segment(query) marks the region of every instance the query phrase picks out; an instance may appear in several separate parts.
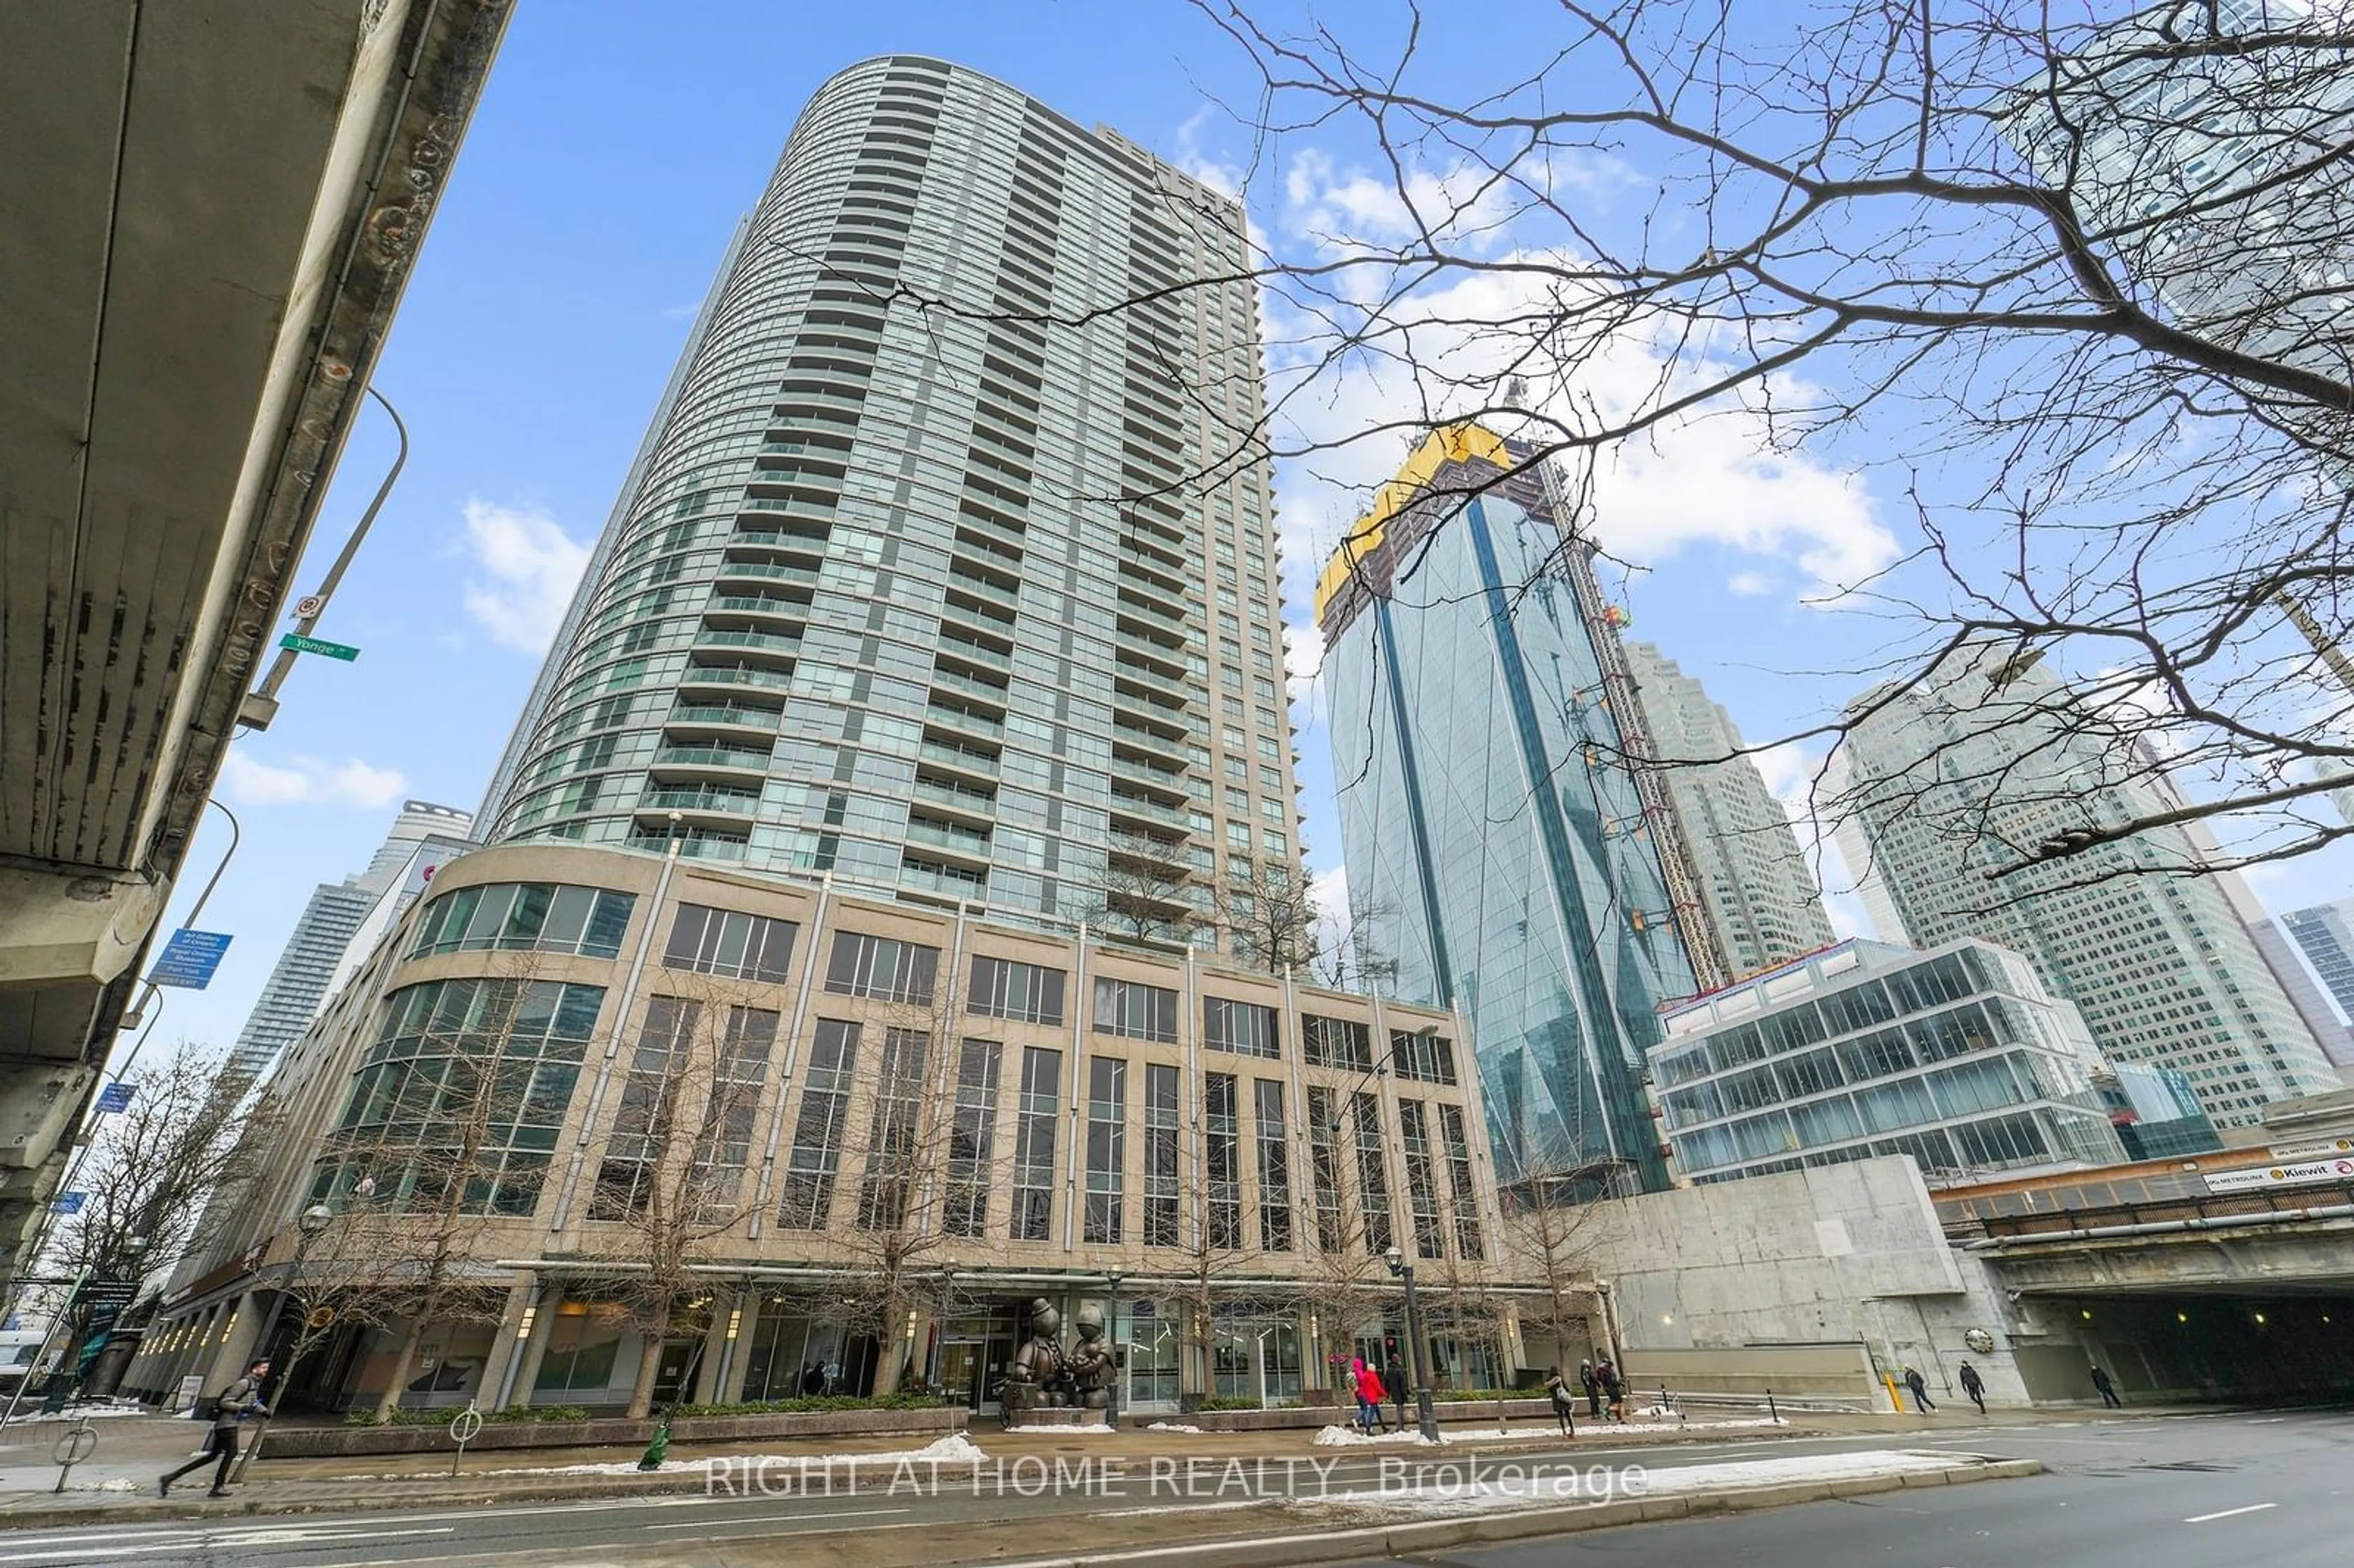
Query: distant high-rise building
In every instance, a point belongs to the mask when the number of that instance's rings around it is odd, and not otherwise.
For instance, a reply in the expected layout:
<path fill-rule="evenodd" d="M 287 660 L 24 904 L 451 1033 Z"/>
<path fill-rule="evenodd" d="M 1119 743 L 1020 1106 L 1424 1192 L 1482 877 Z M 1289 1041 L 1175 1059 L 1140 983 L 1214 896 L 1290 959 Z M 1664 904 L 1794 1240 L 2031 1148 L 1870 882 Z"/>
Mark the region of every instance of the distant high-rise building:
<path fill-rule="evenodd" d="M 2183 1075 L 2172 1069 L 2135 1063 L 2105 1063 L 2094 1071 L 2092 1081 L 2129 1160 L 2153 1160 L 2211 1152 L 2223 1148 L 2221 1138 Z"/>
<path fill-rule="evenodd" d="M 1294 750 L 1284 689 L 1259 334 L 1243 206 L 1102 127 L 1091 132 L 986 75 L 906 55 L 854 65 L 818 90 L 723 265 L 482 809 L 487 841 L 550 840 L 661 850 L 838 879 L 1016 920 L 1096 916 L 1137 936 L 1175 932 L 1208 912 L 1219 874 L 1299 865 Z"/>
<path fill-rule="evenodd" d="M 1373 950 L 1395 962 L 1400 994 L 1456 1006 L 1469 1019 L 1500 1164 L 1508 1175 L 1576 1171 L 1603 1181 L 1658 1187 L 1668 1176 L 1642 1086 L 1642 1052 L 1659 1039 L 1659 1004 L 1697 990 L 1677 922 L 1697 914 L 1673 895 L 1657 844 L 1674 824 L 1653 821 L 1626 755 L 1624 667 L 1615 621 L 1536 471 L 1489 429 L 1458 424 L 1431 435 L 1324 569 L 1317 599 L 1335 722 L 1331 740 L 1349 888 Z"/>
<path fill-rule="evenodd" d="M 2153 5 L 2103 27 L 2089 46 L 2023 84 L 2009 136 L 2044 178 L 2069 190 L 2099 249 L 2115 256 L 2180 320 L 2236 347 L 2339 377 L 2347 373 L 2343 314 L 2349 301 L 2347 245 L 2354 230 L 2354 185 L 2334 154 L 2354 113 L 2354 76 L 2333 33 L 2344 24 L 2343 9 L 2317 8 L 2308 0 L 2220 0 L 2212 6 Z M 2261 48 L 2232 49 L 2229 40 L 2269 32 L 2282 40 Z"/>
<path fill-rule="evenodd" d="M 1659 759 L 1680 765 L 1662 775 L 1716 946 L 1734 978 L 1781 963 L 1832 944 L 1833 933 L 1793 826 L 1753 758 L 1736 755 L 1744 745 L 1727 710 L 1711 700 L 1700 683 L 1647 642 L 1625 645 L 1628 669 Z"/>
<path fill-rule="evenodd" d="M 2201 860 L 2213 868 L 2208 874 L 2244 928 L 2251 942 L 2329 1062 L 2341 1066 L 2354 1062 L 2354 1036 L 2338 1019 L 2255 892 L 2230 862 L 2230 856 L 2202 819 L 2188 815 L 2190 801 L 2179 789 L 2155 753 L 2143 748 L 2143 777 L 2168 808 L 2187 813 L 2180 831 Z"/>
<path fill-rule="evenodd" d="M 364 929 L 389 923 L 378 911 L 398 904 L 401 908 L 429 876 L 432 866 L 454 858 L 466 848 L 472 818 L 462 810 L 413 800 L 405 803 L 368 867 L 339 883 L 317 885 L 296 924 L 233 1049 L 229 1064 L 238 1072 L 256 1078 L 266 1073 L 285 1047 L 301 1035 L 353 961 L 352 950 Z"/>
<path fill-rule="evenodd" d="M 1927 947 L 1974 935 L 2029 955 L 2056 994 L 2076 1004 L 2105 1057 L 2179 1070 L 2220 1126 L 2253 1124 L 2266 1102 L 2321 1091 L 2337 1082 L 2328 1063 L 2216 878 L 2172 870 L 2201 860 L 2200 849 L 2179 830 L 2158 829 L 2014 870 L 2061 834 L 2137 820 L 2164 808 L 2142 759 L 2113 757 L 2053 675 L 2009 644 L 1965 647 L 1911 686 L 1876 690 L 1851 708 L 1850 732 L 1833 759 L 1838 838 L 1847 863 L 1881 897 L 1910 942 Z"/>
<path fill-rule="evenodd" d="M 2315 906 L 2281 916 L 2280 922 L 2342 1012 L 2354 1018 L 2354 899 Z M 2339 1066 L 2354 1066 L 2354 1051 L 2332 1055 Z"/>

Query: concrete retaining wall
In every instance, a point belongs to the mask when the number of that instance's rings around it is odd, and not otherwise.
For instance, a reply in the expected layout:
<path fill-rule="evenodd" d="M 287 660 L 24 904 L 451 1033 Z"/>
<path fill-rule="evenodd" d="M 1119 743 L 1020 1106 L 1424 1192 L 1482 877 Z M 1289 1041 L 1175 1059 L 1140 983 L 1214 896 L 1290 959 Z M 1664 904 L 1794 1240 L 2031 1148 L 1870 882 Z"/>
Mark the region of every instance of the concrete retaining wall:
<path fill-rule="evenodd" d="M 857 1410 L 685 1418 L 673 1423 L 673 1441 L 681 1444 L 723 1443 L 761 1439 L 907 1436 L 925 1442 L 966 1428 L 969 1413 L 960 1407 L 909 1410 Z M 408 1426 L 276 1427 L 269 1433 L 262 1458 L 304 1458 L 447 1451 L 453 1446 L 447 1424 Z M 581 1422 L 485 1422 L 468 1451 L 610 1446 L 643 1447 L 659 1424 L 652 1420 L 599 1419 Z"/>
<path fill-rule="evenodd" d="M 1769 1392 L 1779 1401 L 1873 1407 L 1882 1395 L 1867 1348 L 1860 1344 L 1668 1348 L 1628 1346 L 1624 1369 L 1631 1404 L 1649 1404 L 1662 1387 L 1678 1395 L 1708 1394 L 1753 1398 L 1761 1402 Z"/>

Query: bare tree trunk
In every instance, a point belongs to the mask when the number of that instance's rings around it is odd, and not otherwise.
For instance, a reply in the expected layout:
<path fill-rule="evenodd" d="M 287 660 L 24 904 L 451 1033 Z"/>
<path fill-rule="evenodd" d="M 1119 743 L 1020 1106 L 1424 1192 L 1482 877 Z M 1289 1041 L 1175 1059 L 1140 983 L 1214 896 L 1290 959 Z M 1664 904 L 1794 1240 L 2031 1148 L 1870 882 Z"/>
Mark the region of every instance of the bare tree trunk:
<path fill-rule="evenodd" d="M 655 1380 L 659 1372 L 662 1350 L 673 1315 L 674 1298 L 666 1291 L 656 1299 L 652 1309 L 646 1316 L 642 1332 L 642 1354 L 626 1414 L 629 1419 L 643 1419 L 651 1414 Z"/>
<path fill-rule="evenodd" d="M 394 1411 L 399 1406 L 408 1379 L 429 1321 L 427 1314 L 420 1312 L 411 1318 L 401 1337 L 387 1384 L 376 1403 L 375 1415 L 379 1424 L 389 1421 Z"/>

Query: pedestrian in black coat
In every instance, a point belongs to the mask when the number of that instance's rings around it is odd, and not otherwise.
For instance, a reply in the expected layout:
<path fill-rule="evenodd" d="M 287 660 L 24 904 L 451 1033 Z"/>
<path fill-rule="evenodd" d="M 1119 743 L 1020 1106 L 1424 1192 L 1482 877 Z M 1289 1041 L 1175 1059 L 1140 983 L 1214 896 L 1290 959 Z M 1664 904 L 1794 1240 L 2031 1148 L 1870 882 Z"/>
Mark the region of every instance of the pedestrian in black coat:
<path fill-rule="evenodd" d="M 1935 1403 L 1928 1398 L 1924 1376 L 1917 1369 L 1908 1366 L 1903 1370 L 1903 1381 L 1913 1395 L 1919 1412 L 1925 1413 L 1935 1409 Z"/>
<path fill-rule="evenodd" d="M 2097 1363 L 2092 1363 L 2091 1368 L 2091 1379 L 2096 1391 L 2100 1394 L 2105 1408 L 2121 1408 L 2122 1402 L 2115 1391 L 2110 1374 Z"/>
<path fill-rule="evenodd" d="M 1548 1370 L 1545 1387 L 1562 1435 L 1566 1437 L 1575 1436 L 1574 1420 L 1574 1400 L 1567 1383 L 1556 1366 Z"/>
<path fill-rule="evenodd" d="M 1982 1416 L 1988 1413 L 1984 1398 L 1984 1388 L 1981 1375 L 1972 1364 L 1966 1361 L 1959 1365 L 1958 1380 L 1963 1392 L 1974 1404 Z"/>

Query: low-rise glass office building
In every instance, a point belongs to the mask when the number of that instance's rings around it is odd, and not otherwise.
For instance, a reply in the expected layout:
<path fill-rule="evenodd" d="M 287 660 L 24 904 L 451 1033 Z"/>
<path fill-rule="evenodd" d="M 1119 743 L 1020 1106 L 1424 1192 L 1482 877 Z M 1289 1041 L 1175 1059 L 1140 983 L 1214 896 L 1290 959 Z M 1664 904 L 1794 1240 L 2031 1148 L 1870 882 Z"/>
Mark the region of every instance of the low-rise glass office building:
<path fill-rule="evenodd" d="M 2097 1052 L 2076 1010 L 2050 995 L 2020 955 L 1967 938 L 1926 952 L 1857 939 L 1708 995 L 1665 1014 L 1665 1042 L 1649 1053 L 1655 1091 L 1680 1175 L 1710 1182 L 1891 1154 L 1911 1154 L 1929 1176 L 2115 1162 L 2124 1154 L 2091 1079 Z"/>

